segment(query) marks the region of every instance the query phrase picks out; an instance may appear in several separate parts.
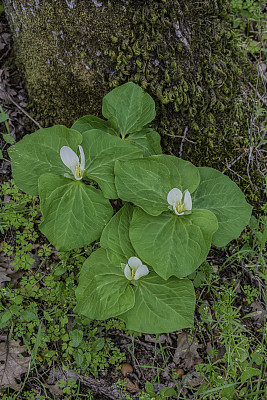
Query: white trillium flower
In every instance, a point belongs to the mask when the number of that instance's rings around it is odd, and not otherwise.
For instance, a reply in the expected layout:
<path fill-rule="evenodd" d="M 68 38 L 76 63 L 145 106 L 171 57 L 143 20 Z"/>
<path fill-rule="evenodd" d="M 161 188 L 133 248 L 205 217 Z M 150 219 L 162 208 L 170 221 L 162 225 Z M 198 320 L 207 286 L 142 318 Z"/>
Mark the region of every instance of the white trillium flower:
<path fill-rule="evenodd" d="M 187 211 L 191 211 L 192 209 L 192 201 L 191 196 L 189 191 L 187 189 L 183 194 L 182 191 L 177 188 L 173 188 L 168 194 L 167 197 L 167 201 L 172 207 L 174 212 L 178 215 L 182 215 Z"/>
<path fill-rule="evenodd" d="M 125 277 L 129 280 L 137 280 L 142 277 L 148 274 L 150 272 L 149 271 L 146 265 L 143 265 L 140 259 L 136 257 L 130 257 L 128 260 L 128 262 L 125 267 L 124 271 Z"/>
<path fill-rule="evenodd" d="M 77 155 L 71 148 L 67 146 L 63 146 L 60 151 L 60 156 L 62 161 L 72 172 L 76 180 L 81 180 L 82 178 L 85 167 L 85 161 L 84 152 L 82 146 L 79 145 L 80 157 L 81 161 L 79 161 L 79 157 Z"/>

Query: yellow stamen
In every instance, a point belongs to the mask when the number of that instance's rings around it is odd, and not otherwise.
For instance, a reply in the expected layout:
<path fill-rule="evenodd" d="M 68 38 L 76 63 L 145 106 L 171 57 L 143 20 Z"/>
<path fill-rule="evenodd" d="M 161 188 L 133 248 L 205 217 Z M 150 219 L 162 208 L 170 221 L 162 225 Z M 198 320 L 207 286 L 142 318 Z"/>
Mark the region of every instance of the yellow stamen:
<path fill-rule="evenodd" d="M 83 172 L 80 167 L 80 163 L 78 163 L 75 168 L 77 178 L 81 178 L 83 174 Z"/>
<path fill-rule="evenodd" d="M 132 271 L 131 275 L 133 281 L 134 280 L 136 271 L 132 269 L 131 273 Z"/>
<path fill-rule="evenodd" d="M 180 214 L 185 211 L 185 209 L 184 205 L 182 201 L 179 201 L 175 206 L 176 209 L 179 214 Z"/>

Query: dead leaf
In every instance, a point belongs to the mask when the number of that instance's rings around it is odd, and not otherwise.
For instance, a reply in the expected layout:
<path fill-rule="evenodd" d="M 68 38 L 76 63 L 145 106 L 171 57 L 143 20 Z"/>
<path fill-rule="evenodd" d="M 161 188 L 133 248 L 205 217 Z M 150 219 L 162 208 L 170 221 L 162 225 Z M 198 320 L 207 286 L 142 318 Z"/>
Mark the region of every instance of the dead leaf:
<path fill-rule="evenodd" d="M 134 381 L 134 383 L 128 378 L 124 378 L 125 386 L 127 391 L 131 393 L 141 392 L 142 390 L 140 389 L 138 384 L 137 381 Z"/>
<path fill-rule="evenodd" d="M 4 287 L 4 282 L 11 281 L 11 277 L 10 279 L 7 275 L 7 269 L 5 268 L 0 267 L 0 287 L 4 288 L 2 287 Z"/>
<path fill-rule="evenodd" d="M 4 282 L 12 281 L 11 280 L 11 278 L 7 275 L 13 274 L 16 272 L 16 268 L 11 266 L 10 267 L 10 262 L 9 257 L 8 257 L 4 254 L 0 254 L 0 287 L 4 288 Z"/>
<path fill-rule="evenodd" d="M 11 388 L 14 390 L 18 391 L 22 385 L 15 380 L 20 378 L 21 374 L 27 373 L 30 362 L 32 358 L 30 357 L 18 357 L 18 354 L 21 354 L 27 351 L 27 347 L 25 345 L 21 346 L 18 341 L 12 340 L 8 343 L 5 336 L 0 336 L 0 389 L 7 388 Z"/>
<path fill-rule="evenodd" d="M 162 344 L 166 343 L 167 339 L 166 340 L 167 335 L 166 334 L 162 334 L 157 337 L 154 335 L 145 334 L 145 342 L 156 343 L 156 342 L 160 342 Z"/>
<path fill-rule="evenodd" d="M 174 355 L 173 362 L 178 365 L 180 365 L 182 361 L 183 362 L 184 368 L 190 370 L 193 366 L 202 362 L 202 360 L 198 353 L 197 348 L 198 350 L 201 346 L 197 344 L 196 340 L 193 340 L 189 339 L 187 334 L 183 332 L 183 333 L 178 334 L 177 341 L 177 347 Z"/>
<path fill-rule="evenodd" d="M 266 311 L 259 302 L 255 301 L 251 303 L 252 311 L 253 309 L 253 315 L 250 317 L 253 319 L 257 322 L 261 324 L 264 324 L 265 319 Z"/>
<path fill-rule="evenodd" d="M 10 202 L 11 198 L 11 196 L 9 195 L 4 195 L 4 200 L 3 198 L 2 204 L 6 204 Z"/>
<path fill-rule="evenodd" d="M 56 383 L 52 385 L 49 385 L 45 383 L 42 384 L 53 394 L 51 395 L 58 396 L 63 396 L 63 394 L 64 394 L 62 389 L 61 389 L 59 385 L 60 381 L 57 381 Z"/>
<path fill-rule="evenodd" d="M 76 381 L 80 378 L 79 377 L 76 371 L 70 369 L 70 370 L 65 371 L 60 368 L 54 368 L 54 367 L 50 370 L 49 375 L 49 376 L 46 381 L 46 382 L 48 385 L 52 385 L 53 384 L 60 380 L 67 380 L 67 378 L 71 378 Z"/>
<path fill-rule="evenodd" d="M 184 380 L 183 383 L 184 386 L 188 386 L 192 388 L 199 386 L 199 385 L 205 381 L 205 378 L 202 376 L 198 376 L 197 372 L 195 370 L 192 374 L 188 374 Z"/>

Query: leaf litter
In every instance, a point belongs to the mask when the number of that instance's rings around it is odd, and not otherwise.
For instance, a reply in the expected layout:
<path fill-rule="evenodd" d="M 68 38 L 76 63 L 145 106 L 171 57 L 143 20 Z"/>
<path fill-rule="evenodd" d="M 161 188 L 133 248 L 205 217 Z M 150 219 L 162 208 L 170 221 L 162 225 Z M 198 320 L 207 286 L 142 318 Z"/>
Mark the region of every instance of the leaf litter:
<path fill-rule="evenodd" d="M 0 286 L 2 289 L 5 285 L 5 282 L 9 282 L 11 281 L 11 277 L 8 275 L 12 275 L 11 276 L 15 273 L 16 273 L 16 269 L 10 265 L 8 258 L 8 257 L 3 254 L 0 254 Z"/>
<path fill-rule="evenodd" d="M 21 382 L 17 382 L 21 380 L 21 375 L 27 372 L 32 358 L 30 357 L 19 357 L 19 355 L 24 353 L 27 351 L 27 347 L 24 345 L 20 345 L 19 341 L 11 340 L 9 343 L 6 336 L 0 336 L 0 389 L 7 388 L 11 388 L 17 391 L 21 389 Z"/>

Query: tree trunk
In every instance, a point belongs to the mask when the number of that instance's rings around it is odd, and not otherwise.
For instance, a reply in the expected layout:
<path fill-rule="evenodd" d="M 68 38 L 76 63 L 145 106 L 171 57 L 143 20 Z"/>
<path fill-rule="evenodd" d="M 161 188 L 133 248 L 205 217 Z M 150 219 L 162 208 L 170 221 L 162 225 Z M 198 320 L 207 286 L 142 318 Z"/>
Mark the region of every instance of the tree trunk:
<path fill-rule="evenodd" d="M 86 114 L 101 115 L 101 100 L 110 89 L 130 80 L 140 85 L 156 100 L 157 116 L 154 126 L 161 134 L 164 149 L 200 165 L 210 166 L 223 170 L 226 164 L 240 156 L 241 162 L 236 163 L 240 175 L 246 174 L 246 169 L 242 162 L 243 144 L 247 131 L 247 113 L 244 101 L 244 77 L 248 72 L 253 75 L 240 52 L 229 25 L 229 0 L 26 0 L 4 0 L 5 10 L 11 26 L 16 50 L 17 63 L 23 72 L 30 97 L 34 100 L 43 127 L 59 123 L 70 125 L 79 117 Z"/>

